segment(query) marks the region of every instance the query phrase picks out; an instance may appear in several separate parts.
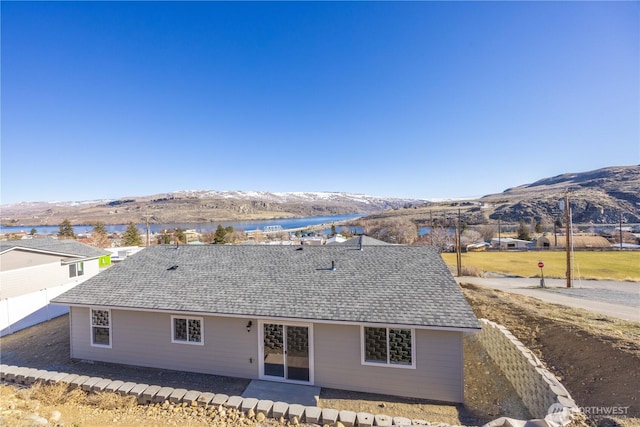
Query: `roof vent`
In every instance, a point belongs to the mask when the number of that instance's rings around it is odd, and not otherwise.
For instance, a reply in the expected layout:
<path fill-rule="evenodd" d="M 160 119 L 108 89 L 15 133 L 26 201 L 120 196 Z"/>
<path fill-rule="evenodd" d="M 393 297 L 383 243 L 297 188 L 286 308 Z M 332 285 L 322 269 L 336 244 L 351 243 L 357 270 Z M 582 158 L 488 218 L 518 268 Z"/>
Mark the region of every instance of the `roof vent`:
<path fill-rule="evenodd" d="M 303 249 L 303 247 L 301 246 L 296 249 L 294 250 L 298 251 L 302 251 Z"/>
<path fill-rule="evenodd" d="M 336 269 L 335 265 L 335 261 L 332 261 L 331 264 L 331 271 L 335 271 Z"/>
<path fill-rule="evenodd" d="M 362 241 L 363 241 L 363 237 L 361 234 L 359 237 L 359 250 L 361 251 L 363 250 L 363 246 Z"/>
<path fill-rule="evenodd" d="M 172 271 L 177 269 L 178 267 L 178 265 L 174 265 L 166 269 L 169 271 Z"/>

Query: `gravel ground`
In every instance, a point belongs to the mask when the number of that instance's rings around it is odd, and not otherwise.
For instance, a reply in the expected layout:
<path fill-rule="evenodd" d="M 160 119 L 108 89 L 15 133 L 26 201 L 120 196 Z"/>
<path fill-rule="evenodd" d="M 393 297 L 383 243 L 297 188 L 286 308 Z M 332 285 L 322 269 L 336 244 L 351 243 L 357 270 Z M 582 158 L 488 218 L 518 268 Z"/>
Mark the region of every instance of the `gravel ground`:
<path fill-rule="evenodd" d="M 636 292 L 626 292 L 617 290 L 605 289 L 583 288 L 547 288 L 543 291 L 558 293 L 578 298 L 582 298 L 591 300 L 640 308 L 640 293 Z"/>

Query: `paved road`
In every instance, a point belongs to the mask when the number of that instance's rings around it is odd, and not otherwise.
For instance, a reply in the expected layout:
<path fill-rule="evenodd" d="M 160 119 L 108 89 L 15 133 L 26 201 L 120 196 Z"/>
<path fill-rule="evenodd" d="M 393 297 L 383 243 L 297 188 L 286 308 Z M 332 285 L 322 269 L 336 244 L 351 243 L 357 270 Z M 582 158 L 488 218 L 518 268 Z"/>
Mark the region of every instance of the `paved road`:
<path fill-rule="evenodd" d="M 532 297 L 548 302 L 577 308 L 581 308 L 605 315 L 622 319 L 640 322 L 640 283 L 630 282 L 598 281 L 574 280 L 572 288 L 566 288 L 566 279 L 545 279 L 545 288 L 540 288 L 540 278 L 516 278 L 510 277 L 488 278 L 462 277 L 455 279 L 458 281 L 483 286 Z"/>

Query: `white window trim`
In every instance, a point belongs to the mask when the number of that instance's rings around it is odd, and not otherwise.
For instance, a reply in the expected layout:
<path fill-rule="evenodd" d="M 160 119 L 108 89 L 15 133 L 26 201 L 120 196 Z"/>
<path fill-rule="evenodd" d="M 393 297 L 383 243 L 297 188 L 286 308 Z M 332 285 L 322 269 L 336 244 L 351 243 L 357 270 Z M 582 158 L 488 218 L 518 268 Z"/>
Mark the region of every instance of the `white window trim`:
<path fill-rule="evenodd" d="M 98 307 L 94 307 L 89 310 L 90 335 L 91 347 L 108 348 L 112 348 L 112 326 L 113 322 L 112 313 L 111 309 Z M 94 327 L 103 328 L 107 328 L 109 332 L 109 345 L 102 344 L 98 344 L 94 343 L 94 338 L 93 329 Z M 92 313 L 94 310 L 107 311 L 109 318 L 109 326 L 97 325 L 93 325 L 93 315 Z"/>
<path fill-rule="evenodd" d="M 362 325 L 360 328 L 361 336 L 361 364 L 368 366 L 384 367 L 406 369 L 416 369 L 416 347 L 415 343 L 416 339 L 416 330 L 413 328 L 400 327 L 396 325 L 389 325 L 367 326 Z M 409 329 L 411 332 L 411 364 L 398 364 L 390 363 L 389 358 L 389 329 Z M 365 360 L 366 349 L 365 334 L 365 328 L 386 328 L 387 332 L 387 338 L 386 342 L 387 348 L 387 362 L 370 362 Z"/>
<path fill-rule="evenodd" d="M 314 324 L 296 321 L 289 321 L 278 319 L 270 320 L 258 319 L 258 350 L 259 372 L 259 379 L 264 379 L 275 382 L 280 382 L 293 384 L 310 385 L 314 385 L 315 357 L 314 342 Z M 269 376 L 264 374 L 264 344 L 264 324 L 275 324 L 285 326 L 300 326 L 308 328 L 309 354 L 309 382 L 284 379 L 279 377 Z"/>
<path fill-rule="evenodd" d="M 204 318 L 202 317 L 185 316 L 177 315 L 171 315 L 171 342 L 176 344 L 180 344 L 197 345 L 204 346 Z M 175 319 L 187 319 L 187 326 L 189 320 L 196 320 L 200 321 L 200 341 L 198 342 L 186 340 L 187 341 L 179 340 L 175 340 Z"/>
<path fill-rule="evenodd" d="M 69 268 L 69 278 L 73 278 L 83 276 L 84 274 L 84 268 L 83 261 L 78 261 L 80 262 L 76 262 L 70 263 L 68 264 Z M 73 276 L 71 273 L 71 266 L 73 266 Z"/>

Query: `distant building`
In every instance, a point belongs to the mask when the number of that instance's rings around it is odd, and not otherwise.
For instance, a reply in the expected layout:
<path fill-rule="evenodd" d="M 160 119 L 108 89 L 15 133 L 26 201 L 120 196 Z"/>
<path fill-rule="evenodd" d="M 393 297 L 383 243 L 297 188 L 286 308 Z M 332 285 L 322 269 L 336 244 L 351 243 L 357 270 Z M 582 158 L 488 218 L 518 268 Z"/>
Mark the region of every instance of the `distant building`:
<path fill-rule="evenodd" d="M 573 235 L 571 239 L 573 248 L 578 249 L 610 248 L 611 244 L 604 236 L 593 236 Z M 566 235 L 543 235 L 536 240 L 536 248 L 541 249 L 550 248 L 548 249 L 559 248 L 566 248 Z"/>
<path fill-rule="evenodd" d="M 338 233 L 327 239 L 325 244 L 341 243 L 346 241 L 348 239 L 347 238 Z"/>
<path fill-rule="evenodd" d="M 532 242 L 513 238 L 491 238 L 491 247 L 494 248 L 504 250 L 523 250 L 527 249 Z"/>

